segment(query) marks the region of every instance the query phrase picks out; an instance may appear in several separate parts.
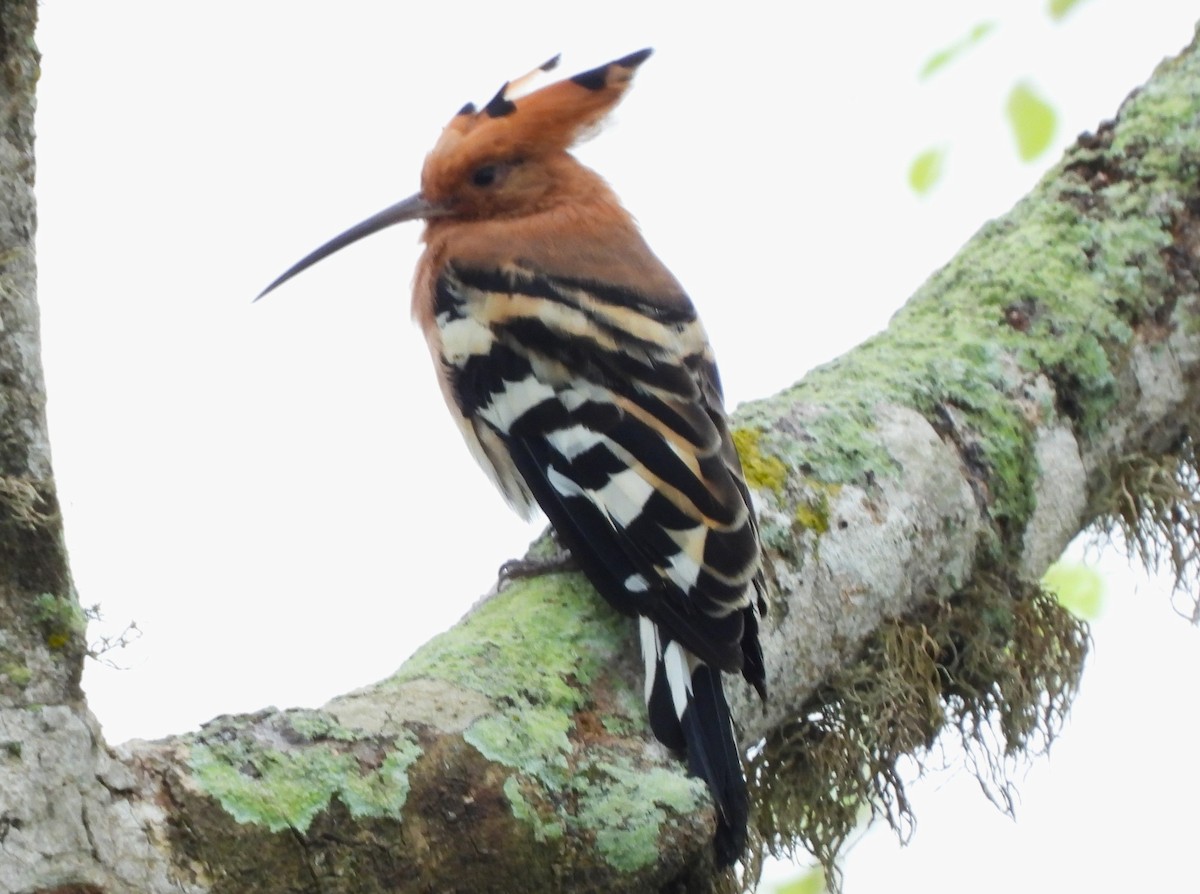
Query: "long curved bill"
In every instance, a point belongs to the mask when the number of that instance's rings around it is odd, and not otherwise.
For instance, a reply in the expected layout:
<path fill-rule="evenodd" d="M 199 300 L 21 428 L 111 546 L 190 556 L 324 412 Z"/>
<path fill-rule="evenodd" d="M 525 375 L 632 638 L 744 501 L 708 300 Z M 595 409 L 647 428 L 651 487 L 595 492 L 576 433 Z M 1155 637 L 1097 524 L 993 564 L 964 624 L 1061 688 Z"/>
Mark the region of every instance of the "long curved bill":
<path fill-rule="evenodd" d="M 267 286 L 254 300 L 258 300 L 303 271 L 345 247 L 385 228 L 403 222 L 440 216 L 446 212 L 442 207 L 428 201 L 418 193 L 388 207 L 342 233 L 313 251 L 296 263 Z"/>

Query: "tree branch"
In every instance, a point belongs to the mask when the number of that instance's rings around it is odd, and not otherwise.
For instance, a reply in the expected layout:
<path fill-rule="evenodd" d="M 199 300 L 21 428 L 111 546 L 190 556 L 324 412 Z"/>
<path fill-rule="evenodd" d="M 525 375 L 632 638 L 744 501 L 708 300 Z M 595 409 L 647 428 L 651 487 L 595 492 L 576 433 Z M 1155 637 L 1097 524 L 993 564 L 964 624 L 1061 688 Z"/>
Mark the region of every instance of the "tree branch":
<path fill-rule="evenodd" d="M 1196 468 L 1191 444 L 1200 378 L 1200 51 L 1194 43 L 1124 104 L 1116 120 L 1080 140 L 1027 198 L 982 231 L 905 305 L 885 331 L 783 393 L 739 412 L 737 439 L 760 509 L 775 602 L 763 637 L 773 695 L 764 711 L 744 692 L 733 694 L 744 744 L 764 743 L 753 763 L 761 834 L 802 840 L 828 860 L 862 803 L 899 820 L 905 805 L 893 765 L 900 754 L 921 754 L 945 726 L 973 737 L 994 717 L 1003 735 L 998 759 L 1053 731 L 1077 680 L 1087 635 L 1039 592 L 1036 581 L 1071 538 L 1089 526 L 1119 523 L 1150 546 L 1175 537 L 1183 563 L 1194 518 L 1181 490 L 1161 487 L 1155 504 L 1128 480 L 1178 480 Z M 604 607 L 577 574 L 515 582 L 476 607 L 459 625 L 427 644 L 392 678 L 335 699 L 323 708 L 216 718 L 198 733 L 106 750 L 76 688 L 83 651 L 50 480 L 33 300 L 32 231 L 32 3 L 3 2 L 0 11 L 7 136 L 1 145 L 4 414 L 0 437 L 5 535 L 0 600 L 0 739 L 0 875 L 21 891 L 598 891 L 719 890 L 735 880 L 711 876 L 712 810 L 703 786 L 651 740 L 644 720 L 633 628 Z"/>

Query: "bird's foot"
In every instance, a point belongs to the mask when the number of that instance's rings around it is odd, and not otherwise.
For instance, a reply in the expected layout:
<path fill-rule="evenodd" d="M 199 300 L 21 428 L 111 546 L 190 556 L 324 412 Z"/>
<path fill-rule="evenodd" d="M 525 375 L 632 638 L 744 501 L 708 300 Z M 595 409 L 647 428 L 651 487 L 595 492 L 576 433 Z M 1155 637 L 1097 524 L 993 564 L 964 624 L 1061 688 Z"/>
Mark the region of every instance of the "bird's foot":
<path fill-rule="evenodd" d="M 509 582 L 548 574 L 578 570 L 578 565 L 572 553 L 560 544 L 555 533 L 551 530 L 550 535 L 540 539 L 525 557 L 508 561 L 502 564 L 498 572 L 499 584 L 501 588 Z"/>

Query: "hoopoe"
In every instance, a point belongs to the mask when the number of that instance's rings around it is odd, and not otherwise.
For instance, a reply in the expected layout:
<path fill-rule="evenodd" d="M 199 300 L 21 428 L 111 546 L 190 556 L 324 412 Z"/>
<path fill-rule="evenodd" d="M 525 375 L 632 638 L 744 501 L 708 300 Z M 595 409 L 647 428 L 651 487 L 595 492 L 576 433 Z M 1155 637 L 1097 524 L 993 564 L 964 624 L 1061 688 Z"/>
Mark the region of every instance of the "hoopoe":
<path fill-rule="evenodd" d="M 425 220 L 424 251 L 415 275 L 412 314 L 425 334 L 448 407 L 475 457 L 513 507 L 526 518 L 539 506 L 596 590 L 619 611 L 638 618 L 645 671 L 644 691 L 652 733 L 669 749 L 686 754 L 689 772 L 705 780 L 717 807 L 717 864 L 730 866 L 745 849 L 748 802 L 739 748 L 722 684 L 721 672 L 739 673 L 766 699 L 765 669 L 758 637 L 759 617 L 766 607 L 757 522 L 729 430 L 714 355 L 689 297 L 644 241 L 635 223 L 606 183 L 568 151 L 620 101 L 651 50 L 646 49 L 519 97 L 518 90 L 530 77 L 554 67 L 558 57 L 503 88 L 480 110 L 468 103 L 452 118 L 423 165 L 420 192 L 380 212 L 312 252 L 273 282 L 260 297 L 330 254 L 370 234 L 402 221 Z"/>

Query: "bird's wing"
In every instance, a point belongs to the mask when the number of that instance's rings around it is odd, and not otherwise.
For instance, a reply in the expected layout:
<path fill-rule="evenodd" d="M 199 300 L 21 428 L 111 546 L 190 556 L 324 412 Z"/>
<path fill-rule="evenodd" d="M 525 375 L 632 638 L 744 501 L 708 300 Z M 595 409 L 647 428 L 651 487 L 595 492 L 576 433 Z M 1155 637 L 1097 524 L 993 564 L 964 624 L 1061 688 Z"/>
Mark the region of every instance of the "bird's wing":
<path fill-rule="evenodd" d="M 598 589 L 618 610 L 651 618 L 665 634 L 707 663 L 735 673 L 757 657 L 746 653 L 746 618 L 758 588 L 760 561 L 754 517 L 721 405 L 721 390 L 704 332 L 690 304 L 665 306 L 628 290 L 549 276 L 515 265 L 505 270 L 447 269 L 438 282 L 436 307 L 450 395 L 465 419 L 470 420 L 481 443 L 502 443 L 515 471 Z"/>

